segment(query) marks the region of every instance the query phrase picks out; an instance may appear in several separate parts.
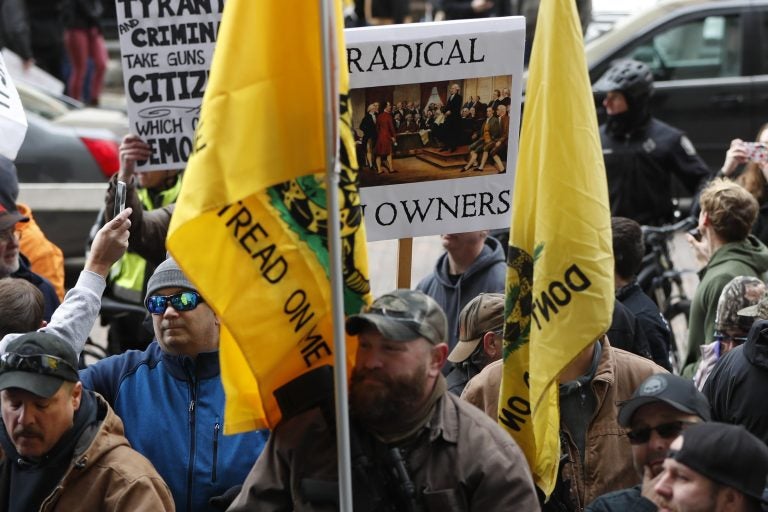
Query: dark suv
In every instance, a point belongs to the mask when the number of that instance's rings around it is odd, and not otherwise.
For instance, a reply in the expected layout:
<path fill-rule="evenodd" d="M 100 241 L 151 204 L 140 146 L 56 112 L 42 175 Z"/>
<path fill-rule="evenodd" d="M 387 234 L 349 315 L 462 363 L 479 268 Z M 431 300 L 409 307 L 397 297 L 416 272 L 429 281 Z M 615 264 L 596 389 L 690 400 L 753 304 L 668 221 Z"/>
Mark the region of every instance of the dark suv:
<path fill-rule="evenodd" d="M 760 126 L 768 121 L 768 0 L 676 0 L 660 3 L 649 9 L 625 19 L 610 32 L 588 43 L 586 47 L 592 84 L 604 73 L 615 59 L 628 57 L 646 62 L 653 70 L 655 81 L 652 111 L 654 116 L 686 132 L 705 161 L 713 170 L 721 167 L 731 139 L 753 140 Z"/>

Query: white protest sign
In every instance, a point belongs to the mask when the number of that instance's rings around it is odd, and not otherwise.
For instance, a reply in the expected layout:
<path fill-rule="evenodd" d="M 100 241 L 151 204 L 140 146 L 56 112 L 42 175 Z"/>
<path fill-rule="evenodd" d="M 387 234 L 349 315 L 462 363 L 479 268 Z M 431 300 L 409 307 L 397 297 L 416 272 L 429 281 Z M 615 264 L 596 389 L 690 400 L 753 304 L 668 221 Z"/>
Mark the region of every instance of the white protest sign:
<path fill-rule="evenodd" d="M 130 131 L 142 137 L 153 149 L 149 161 L 139 163 L 137 170 L 141 171 L 184 168 L 192 149 L 192 142 L 208 77 L 224 4 L 224 0 L 116 0 L 119 35 Z"/>
<path fill-rule="evenodd" d="M 10 160 L 14 160 L 24 140 L 27 128 L 27 119 L 17 91 L 1 55 L 0 56 L 0 135 L 0 154 Z"/>
<path fill-rule="evenodd" d="M 360 167 L 361 201 L 364 208 L 367 236 L 369 241 L 509 227 L 511 202 L 520 126 L 525 22 L 522 17 L 499 18 L 350 29 L 345 31 L 354 129 L 358 135 L 357 154 Z M 500 126 L 508 129 L 500 134 Z"/>

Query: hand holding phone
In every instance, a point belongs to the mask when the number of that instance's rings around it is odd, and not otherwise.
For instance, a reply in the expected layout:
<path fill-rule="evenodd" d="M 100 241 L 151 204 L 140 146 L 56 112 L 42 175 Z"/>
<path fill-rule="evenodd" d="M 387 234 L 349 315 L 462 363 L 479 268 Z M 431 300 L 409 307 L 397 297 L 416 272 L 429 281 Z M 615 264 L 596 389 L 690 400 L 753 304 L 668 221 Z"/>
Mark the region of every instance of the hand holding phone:
<path fill-rule="evenodd" d="M 116 188 L 114 208 L 114 213 L 113 218 L 118 216 L 125 208 L 126 198 L 126 183 L 122 181 L 116 181 Z"/>
<path fill-rule="evenodd" d="M 699 227 L 697 227 L 688 231 L 687 233 L 693 237 L 697 242 L 701 242 L 702 238 L 702 234 L 698 228 Z"/>
<path fill-rule="evenodd" d="M 746 148 L 746 155 L 748 160 L 758 163 L 768 163 L 768 145 L 758 142 L 745 142 L 744 144 Z"/>

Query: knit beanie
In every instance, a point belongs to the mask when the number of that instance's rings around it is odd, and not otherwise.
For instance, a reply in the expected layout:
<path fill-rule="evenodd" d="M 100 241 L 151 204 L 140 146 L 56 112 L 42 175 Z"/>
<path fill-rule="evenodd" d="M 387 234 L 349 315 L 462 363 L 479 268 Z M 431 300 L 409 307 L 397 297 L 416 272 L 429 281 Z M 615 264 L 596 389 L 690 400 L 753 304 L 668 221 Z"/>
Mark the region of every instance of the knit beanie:
<path fill-rule="evenodd" d="M 145 300 L 152 295 L 158 290 L 165 288 L 182 288 L 194 291 L 198 291 L 196 287 L 190 282 L 182 272 L 175 260 L 171 256 L 158 266 L 153 274 L 148 281 L 147 286 L 147 290 Z"/>

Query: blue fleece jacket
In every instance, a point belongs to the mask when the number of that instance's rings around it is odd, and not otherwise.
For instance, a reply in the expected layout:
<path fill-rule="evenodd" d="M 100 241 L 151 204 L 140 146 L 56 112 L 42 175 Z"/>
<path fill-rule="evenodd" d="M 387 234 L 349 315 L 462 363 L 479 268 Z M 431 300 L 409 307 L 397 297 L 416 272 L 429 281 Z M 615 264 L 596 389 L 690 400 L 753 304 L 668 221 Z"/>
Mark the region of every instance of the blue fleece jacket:
<path fill-rule="evenodd" d="M 197 512 L 212 510 L 208 505 L 209 498 L 223 494 L 229 488 L 242 483 L 262 450 L 268 436 L 267 430 L 224 436 L 222 432 L 225 398 L 220 376 L 218 352 L 203 353 L 194 358 L 163 353 L 157 341 L 153 341 L 145 351 L 131 351 L 105 359 L 81 371 L 80 375 L 84 386 L 101 394 L 123 420 L 126 435 L 133 448 L 149 459 L 170 488 L 178 511 Z"/>

